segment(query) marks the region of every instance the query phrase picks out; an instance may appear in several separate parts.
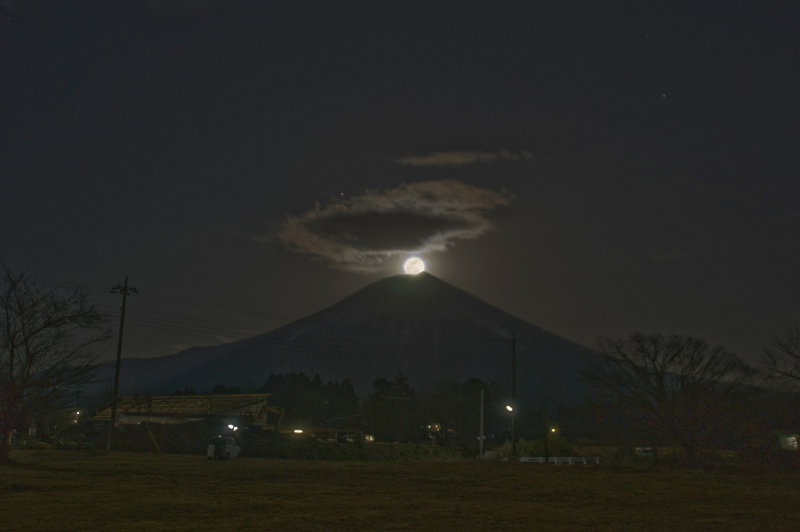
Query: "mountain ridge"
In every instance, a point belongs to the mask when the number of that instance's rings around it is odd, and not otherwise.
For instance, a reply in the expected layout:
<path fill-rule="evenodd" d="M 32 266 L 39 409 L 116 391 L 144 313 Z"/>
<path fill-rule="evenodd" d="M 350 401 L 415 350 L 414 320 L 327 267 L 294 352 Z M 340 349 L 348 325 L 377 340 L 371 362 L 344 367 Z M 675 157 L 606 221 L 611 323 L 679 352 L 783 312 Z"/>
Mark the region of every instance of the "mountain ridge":
<path fill-rule="evenodd" d="M 127 359 L 123 361 L 122 393 L 169 393 L 189 386 L 203 392 L 216 384 L 252 388 L 262 385 L 271 373 L 305 372 L 311 376 L 318 373 L 323 380 L 341 381 L 347 377 L 362 395 L 369 390 L 374 379 L 403 373 L 412 386 L 426 388 L 441 380 L 465 380 L 473 377 L 498 383 L 509 391 L 511 387 L 511 338 L 515 339 L 518 397 L 531 401 L 547 398 L 548 402 L 574 402 L 582 393 L 579 373 L 583 357 L 592 350 L 524 321 L 424 271 L 416 275 L 403 274 L 384 278 L 366 286 L 331 306 L 269 332 L 239 341 L 208 347 L 193 347 L 178 353 L 150 359 Z"/>

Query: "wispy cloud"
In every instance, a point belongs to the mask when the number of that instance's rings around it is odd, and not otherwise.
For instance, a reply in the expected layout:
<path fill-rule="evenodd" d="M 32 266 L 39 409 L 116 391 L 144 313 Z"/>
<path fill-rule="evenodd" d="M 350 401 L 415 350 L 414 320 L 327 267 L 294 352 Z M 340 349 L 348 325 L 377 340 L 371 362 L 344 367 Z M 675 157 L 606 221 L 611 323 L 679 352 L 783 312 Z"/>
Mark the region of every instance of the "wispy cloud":
<path fill-rule="evenodd" d="M 404 157 L 389 159 L 392 161 L 401 164 L 416 166 L 460 166 L 478 163 L 488 163 L 500 160 L 510 160 L 531 159 L 534 157 L 531 152 L 525 151 L 515 153 L 505 150 L 493 152 L 469 151 L 458 151 L 436 152 L 425 155 L 409 155 Z"/>
<path fill-rule="evenodd" d="M 494 191 L 462 183 L 456 180 L 436 180 L 406 184 L 385 191 L 371 191 L 323 206 L 318 204 L 310 211 L 299 216 L 288 216 L 271 240 L 277 241 L 293 251 L 310 255 L 342 270 L 365 273 L 379 270 L 389 258 L 399 255 L 446 250 L 458 240 L 475 239 L 494 227 L 487 215 L 487 211 L 509 204 L 513 199 L 513 194 L 506 190 Z"/>

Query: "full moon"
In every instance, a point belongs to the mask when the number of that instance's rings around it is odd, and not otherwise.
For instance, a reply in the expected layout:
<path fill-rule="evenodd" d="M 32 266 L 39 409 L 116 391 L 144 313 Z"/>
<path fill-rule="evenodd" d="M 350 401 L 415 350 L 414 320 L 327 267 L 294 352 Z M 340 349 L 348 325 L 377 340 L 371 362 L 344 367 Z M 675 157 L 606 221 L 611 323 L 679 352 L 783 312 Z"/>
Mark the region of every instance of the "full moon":
<path fill-rule="evenodd" d="M 406 274 L 417 275 L 425 270 L 425 264 L 420 258 L 416 257 L 411 257 L 405 261 L 403 265 L 403 269 Z"/>

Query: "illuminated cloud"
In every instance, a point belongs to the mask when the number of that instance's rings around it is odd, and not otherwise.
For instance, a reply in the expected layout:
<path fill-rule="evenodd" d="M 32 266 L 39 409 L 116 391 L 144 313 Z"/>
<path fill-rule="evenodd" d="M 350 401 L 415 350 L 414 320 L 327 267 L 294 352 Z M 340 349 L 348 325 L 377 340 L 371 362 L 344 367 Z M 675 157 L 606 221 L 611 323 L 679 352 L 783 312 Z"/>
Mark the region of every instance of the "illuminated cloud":
<path fill-rule="evenodd" d="M 459 166 L 477 163 L 487 163 L 499 160 L 509 160 L 532 159 L 534 155 L 527 151 L 515 153 L 505 150 L 495 152 L 465 151 L 436 152 L 426 155 L 409 155 L 405 157 L 390 159 L 394 162 L 401 164 L 416 166 Z"/>
<path fill-rule="evenodd" d="M 509 204 L 514 195 L 505 189 L 498 192 L 473 186 L 454 180 L 437 180 L 407 184 L 384 191 L 367 191 L 363 194 L 323 206 L 318 204 L 310 211 L 299 216 L 288 216 L 272 240 L 277 241 L 293 251 L 310 255 L 342 270 L 365 273 L 379 270 L 389 258 L 399 255 L 447 250 L 458 240 L 474 239 L 492 229 L 493 225 L 486 215 L 487 211 Z"/>

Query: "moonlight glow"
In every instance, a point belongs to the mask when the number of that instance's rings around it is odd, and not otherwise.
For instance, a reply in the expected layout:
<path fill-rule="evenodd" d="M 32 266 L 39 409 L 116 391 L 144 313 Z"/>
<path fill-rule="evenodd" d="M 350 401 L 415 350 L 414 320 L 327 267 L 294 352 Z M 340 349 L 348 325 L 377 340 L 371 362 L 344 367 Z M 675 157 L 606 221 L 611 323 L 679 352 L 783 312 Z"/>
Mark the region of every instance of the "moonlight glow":
<path fill-rule="evenodd" d="M 425 270 L 425 264 L 420 258 L 416 257 L 411 257 L 405 261 L 403 265 L 403 269 L 406 274 L 417 275 Z"/>

